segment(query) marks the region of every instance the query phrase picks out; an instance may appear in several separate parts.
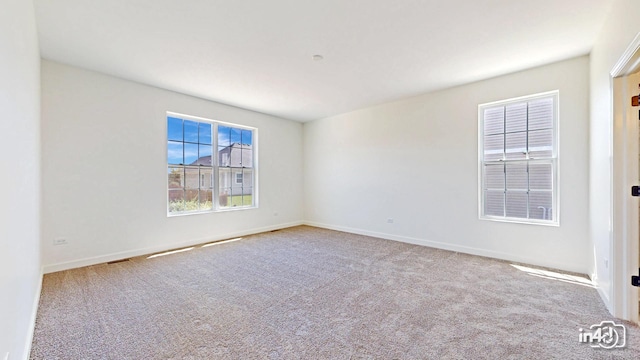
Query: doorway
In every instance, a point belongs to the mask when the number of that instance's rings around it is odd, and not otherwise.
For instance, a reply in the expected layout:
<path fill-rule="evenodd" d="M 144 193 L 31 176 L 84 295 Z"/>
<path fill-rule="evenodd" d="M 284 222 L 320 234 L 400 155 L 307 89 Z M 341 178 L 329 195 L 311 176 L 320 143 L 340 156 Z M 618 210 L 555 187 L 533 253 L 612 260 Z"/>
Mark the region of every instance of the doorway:
<path fill-rule="evenodd" d="M 639 33 L 611 72 L 613 92 L 612 153 L 611 179 L 612 183 L 612 223 L 611 260 L 611 309 L 614 316 L 640 324 L 640 291 L 631 285 L 631 275 L 637 275 L 640 262 L 640 198 L 631 196 L 631 186 L 640 185 L 640 107 L 632 107 L 631 97 L 640 94 L 640 35 Z"/>
<path fill-rule="evenodd" d="M 640 185 L 640 113 L 640 106 L 633 106 L 631 103 L 631 97 L 640 95 L 640 70 L 634 73 L 627 76 L 626 81 L 628 101 L 628 112 L 627 116 L 630 122 L 635 123 L 635 140 L 629 148 L 629 152 L 638 154 L 638 158 L 633 163 L 638 166 L 634 169 L 629 169 L 634 173 L 629 176 L 630 180 L 633 179 L 633 174 L 635 174 L 635 184 Z M 629 215 L 634 217 L 638 222 L 640 224 L 640 202 L 637 203 L 638 213 Z M 636 298 L 639 306 L 637 310 L 633 310 L 636 314 L 640 313 L 640 290 L 636 295 Z M 635 234 L 636 241 L 640 244 L 640 234 Z M 640 324 L 640 315 L 635 319 L 630 319 Z M 640 263 L 640 254 L 638 254 L 638 263 Z M 633 126 L 630 126 L 630 130 L 633 130 Z M 640 229 L 640 225 L 637 227 Z M 639 265 L 635 265 L 636 268 Z"/>

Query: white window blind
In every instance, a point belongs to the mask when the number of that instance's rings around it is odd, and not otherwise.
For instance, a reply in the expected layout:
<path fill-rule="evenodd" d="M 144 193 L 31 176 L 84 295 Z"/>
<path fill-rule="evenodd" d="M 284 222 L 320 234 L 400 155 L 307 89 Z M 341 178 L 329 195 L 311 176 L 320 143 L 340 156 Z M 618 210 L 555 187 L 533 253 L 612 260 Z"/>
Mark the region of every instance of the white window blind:
<path fill-rule="evenodd" d="M 537 223 L 558 223 L 557 170 L 557 115 L 558 91 L 503 101 L 479 106 L 480 139 L 479 143 L 480 159 L 480 217 L 486 219 L 509 220 Z"/>

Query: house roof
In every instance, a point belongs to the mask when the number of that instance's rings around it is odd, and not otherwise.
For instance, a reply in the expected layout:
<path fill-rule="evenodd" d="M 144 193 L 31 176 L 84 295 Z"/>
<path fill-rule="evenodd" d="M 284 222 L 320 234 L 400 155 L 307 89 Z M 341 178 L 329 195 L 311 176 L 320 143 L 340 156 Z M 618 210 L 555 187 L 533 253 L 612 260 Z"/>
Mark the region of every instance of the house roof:
<path fill-rule="evenodd" d="M 219 151 L 220 156 L 219 163 L 225 166 L 231 165 L 232 166 L 242 166 L 242 158 L 249 156 L 248 161 L 251 162 L 253 157 L 253 153 L 249 152 L 242 154 L 241 155 L 239 151 L 243 149 L 251 149 L 252 145 L 249 144 L 233 143 L 231 145 L 226 147 Z M 205 165 L 210 166 L 212 163 L 212 155 L 200 157 L 189 165 Z M 228 161 L 231 163 L 227 164 L 222 164 L 223 162 L 222 156 L 228 148 L 229 151 L 235 150 L 239 150 L 231 152 L 231 157 Z"/>
<path fill-rule="evenodd" d="M 488 78 L 589 53 L 613 0 L 449 0 L 445 1 L 391 0 L 297 0 L 244 0 L 228 1 L 120 0 L 98 1 L 70 0 L 34 0 L 41 53 L 44 58 L 215 101 L 299 121 L 308 121 L 406 97 Z M 323 55 L 323 60 L 313 60 L 313 55 Z"/>

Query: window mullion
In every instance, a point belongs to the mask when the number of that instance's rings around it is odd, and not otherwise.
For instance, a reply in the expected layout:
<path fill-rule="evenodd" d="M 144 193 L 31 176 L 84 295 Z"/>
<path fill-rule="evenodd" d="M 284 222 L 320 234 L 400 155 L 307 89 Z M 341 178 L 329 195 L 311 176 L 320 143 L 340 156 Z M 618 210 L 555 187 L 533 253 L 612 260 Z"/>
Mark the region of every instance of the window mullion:
<path fill-rule="evenodd" d="M 212 145 L 213 143 L 212 155 L 213 177 L 212 181 L 213 193 L 213 200 L 214 204 L 213 207 L 216 211 L 220 209 L 219 192 L 219 183 L 220 179 L 219 174 L 219 164 L 218 141 L 218 124 L 216 123 L 212 128 Z"/>
<path fill-rule="evenodd" d="M 502 161 L 506 160 L 506 150 L 507 146 L 506 142 L 507 128 L 507 117 L 506 106 L 503 106 L 503 148 Z M 506 163 L 503 164 L 504 182 L 503 205 L 503 216 L 506 217 L 507 213 L 507 182 L 506 167 Z"/>
<path fill-rule="evenodd" d="M 526 123 L 525 127 L 526 131 L 525 150 L 526 152 L 525 157 L 527 161 L 526 167 L 527 179 L 527 184 L 526 207 L 526 218 L 530 220 L 530 187 L 529 158 L 530 160 L 529 151 L 529 101 L 526 104 Z"/>
<path fill-rule="evenodd" d="M 506 159 L 506 150 L 507 146 L 506 142 L 507 128 L 507 121 L 506 106 L 504 106 L 503 109 L 503 137 L 502 160 Z"/>
<path fill-rule="evenodd" d="M 530 179 L 530 167 L 528 161 L 527 163 L 526 171 L 527 173 L 527 194 L 526 199 L 527 199 L 526 203 L 527 215 L 527 219 L 531 218 L 530 217 L 530 194 L 531 190 Z"/>
<path fill-rule="evenodd" d="M 504 163 L 503 166 L 504 182 L 503 201 L 503 216 L 506 217 L 507 197 L 507 180 L 506 167 L 506 163 Z"/>
<path fill-rule="evenodd" d="M 507 158 L 507 107 L 503 105 L 502 110 L 502 119 L 503 123 L 502 128 L 503 133 L 502 142 L 502 157 L 503 163 Z M 507 217 L 507 193 L 509 189 L 507 187 L 507 165 L 505 162 L 501 169 L 504 173 L 504 194 L 502 197 L 503 206 L 502 207 L 502 216 Z"/>
<path fill-rule="evenodd" d="M 186 203 L 186 197 L 187 193 L 186 190 L 187 186 L 186 171 L 186 167 L 183 165 L 181 165 L 182 177 L 182 196 L 183 194 L 182 201 L 182 205 L 181 212 L 185 212 L 187 204 Z M 184 158 L 184 153 L 183 156 Z"/>
<path fill-rule="evenodd" d="M 526 143 L 525 149 L 526 153 L 526 158 L 528 161 L 529 157 L 529 102 L 527 102 L 526 105 L 526 123 L 525 128 L 526 136 L 525 134 L 526 140 L 525 139 Z"/>

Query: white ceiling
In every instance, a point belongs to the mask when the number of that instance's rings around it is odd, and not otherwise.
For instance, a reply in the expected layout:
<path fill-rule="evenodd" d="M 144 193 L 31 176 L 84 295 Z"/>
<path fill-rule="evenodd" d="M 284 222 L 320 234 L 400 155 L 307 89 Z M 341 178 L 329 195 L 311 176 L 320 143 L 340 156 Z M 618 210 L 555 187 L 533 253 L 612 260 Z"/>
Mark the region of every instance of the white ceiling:
<path fill-rule="evenodd" d="M 123 78 L 211 100 L 299 121 L 309 121 L 401 98 L 483 79 L 589 53 L 612 0 L 263 0 L 35 0 L 36 13 L 42 57 Z M 314 54 L 324 55 L 323 61 L 311 60 Z"/>

